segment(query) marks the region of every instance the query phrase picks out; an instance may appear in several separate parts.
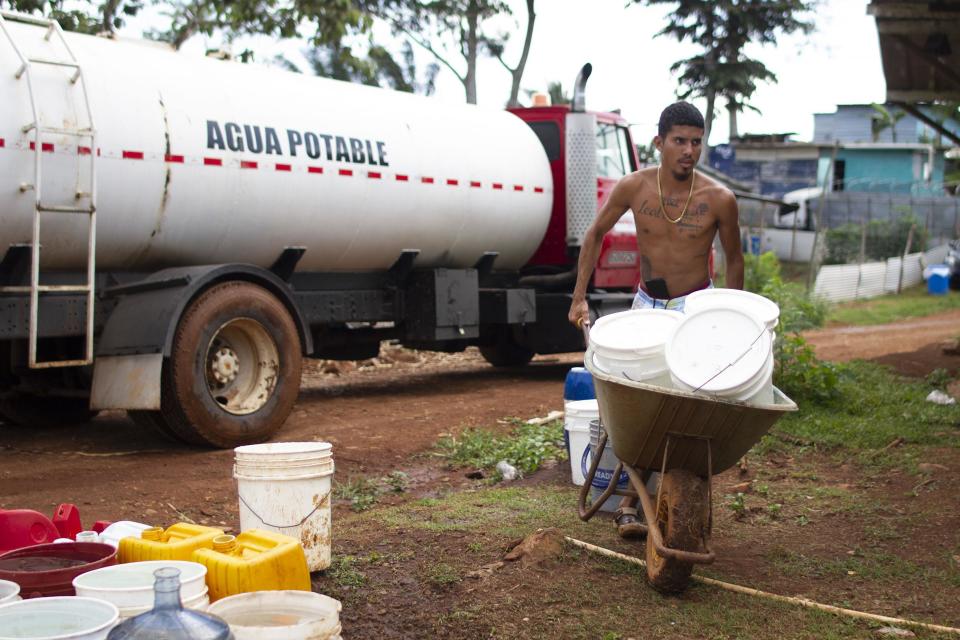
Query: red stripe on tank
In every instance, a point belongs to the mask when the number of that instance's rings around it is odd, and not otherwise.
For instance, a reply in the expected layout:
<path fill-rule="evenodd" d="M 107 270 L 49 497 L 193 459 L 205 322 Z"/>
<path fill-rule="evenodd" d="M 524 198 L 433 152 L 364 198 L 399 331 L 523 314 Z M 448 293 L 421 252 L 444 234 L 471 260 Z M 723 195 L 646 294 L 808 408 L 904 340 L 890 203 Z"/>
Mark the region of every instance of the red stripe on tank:
<path fill-rule="evenodd" d="M 275 170 L 281 172 L 290 172 L 292 169 L 292 165 L 288 164 L 277 163 L 275 166 Z"/>
<path fill-rule="evenodd" d="M 222 166 L 222 159 L 218 158 L 204 158 L 202 163 L 206 166 Z"/>
<path fill-rule="evenodd" d="M 323 167 L 311 166 L 309 167 L 308 168 L 308 173 L 319 174 L 323 174 L 324 170 Z"/>
<path fill-rule="evenodd" d="M 254 161 L 240 160 L 240 169 L 258 169 L 258 162 Z"/>
<path fill-rule="evenodd" d="M 144 160 L 144 152 L 140 151 L 133 151 L 124 150 L 122 153 L 122 159 L 140 160 Z"/>
<path fill-rule="evenodd" d="M 338 174 L 341 176 L 352 176 L 353 174 L 353 170 L 349 169 L 339 169 Z"/>

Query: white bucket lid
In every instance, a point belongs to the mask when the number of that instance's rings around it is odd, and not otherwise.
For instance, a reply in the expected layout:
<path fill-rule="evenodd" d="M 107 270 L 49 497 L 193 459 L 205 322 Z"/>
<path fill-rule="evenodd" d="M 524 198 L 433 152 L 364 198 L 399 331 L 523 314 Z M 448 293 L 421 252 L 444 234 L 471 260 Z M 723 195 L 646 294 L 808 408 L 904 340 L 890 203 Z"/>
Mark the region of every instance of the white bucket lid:
<path fill-rule="evenodd" d="M 283 457 L 303 455 L 321 456 L 332 452 L 332 445 L 327 442 L 279 442 L 277 443 L 269 443 L 239 446 L 234 449 L 236 457 L 249 456 L 276 456 Z"/>
<path fill-rule="evenodd" d="M 777 324 L 780 312 L 779 306 L 771 300 L 763 296 L 750 292 L 736 289 L 720 288 L 698 290 L 688 295 L 685 302 L 685 311 L 688 316 L 707 309 L 722 308 L 731 308 L 743 311 L 755 317 L 769 329 L 773 329 Z"/>
<path fill-rule="evenodd" d="M 620 312 L 601 317 L 590 330 L 590 342 L 595 352 L 603 356 L 615 358 L 645 357 L 662 352 L 666 343 L 683 317 L 679 312 L 657 309 L 639 309 Z"/>
<path fill-rule="evenodd" d="M 597 399 L 588 399 L 584 400 L 570 401 L 565 403 L 564 408 L 566 414 L 572 417 L 595 417 L 599 416 L 599 407 Z"/>
<path fill-rule="evenodd" d="M 724 393 L 753 383 L 757 375 L 762 375 L 770 356 L 772 345 L 770 332 L 753 316 L 735 309 L 718 308 L 705 310 L 685 317 L 666 346 L 666 357 L 672 376 L 690 387 L 710 393 Z"/>

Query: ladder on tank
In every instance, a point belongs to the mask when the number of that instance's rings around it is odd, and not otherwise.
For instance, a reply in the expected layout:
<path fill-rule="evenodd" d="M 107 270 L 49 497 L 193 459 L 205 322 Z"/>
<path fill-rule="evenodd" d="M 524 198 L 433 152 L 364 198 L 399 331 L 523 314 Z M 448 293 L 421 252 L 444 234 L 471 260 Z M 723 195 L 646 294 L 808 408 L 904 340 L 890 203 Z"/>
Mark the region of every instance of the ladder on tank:
<path fill-rule="evenodd" d="M 58 23 L 53 20 L 17 13 L 0 11 L 0 28 L 21 62 L 15 78 L 25 80 L 32 114 L 32 121 L 21 127 L 21 134 L 31 134 L 34 157 L 34 179 L 32 184 L 20 184 L 20 192 L 34 191 L 34 203 L 32 227 L 30 281 L 29 286 L 0 286 L 0 292 L 29 293 L 29 339 L 28 362 L 30 369 L 36 369 L 90 365 L 93 361 L 93 349 L 95 286 L 96 214 L 96 160 L 98 153 L 94 126 L 85 79 L 81 67 L 69 46 Z M 86 280 L 83 284 L 62 285 L 40 284 L 41 219 L 46 215 L 82 215 L 88 217 Z M 84 293 L 86 298 L 84 358 L 78 359 L 37 361 L 40 298 L 45 294 L 61 294 L 65 293 Z M 42 198 L 43 138 L 44 134 L 76 138 L 78 151 L 78 175 L 84 156 L 89 159 L 89 191 L 77 190 L 74 204 L 50 204 Z M 77 85 L 83 99 L 82 104 L 86 111 L 88 126 L 82 128 L 78 117 L 77 128 L 68 128 L 44 126 L 40 119 L 32 71 L 36 66 L 48 66 L 64 68 L 73 72 L 67 79 L 70 85 Z M 67 55 L 63 58 L 28 57 L 21 51 L 8 27 L 9 21 L 47 28 L 42 38 L 49 43 L 53 37 Z M 88 205 L 79 204 L 86 197 Z M 88 141 L 90 146 L 82 145 L 83 141 Z"/>

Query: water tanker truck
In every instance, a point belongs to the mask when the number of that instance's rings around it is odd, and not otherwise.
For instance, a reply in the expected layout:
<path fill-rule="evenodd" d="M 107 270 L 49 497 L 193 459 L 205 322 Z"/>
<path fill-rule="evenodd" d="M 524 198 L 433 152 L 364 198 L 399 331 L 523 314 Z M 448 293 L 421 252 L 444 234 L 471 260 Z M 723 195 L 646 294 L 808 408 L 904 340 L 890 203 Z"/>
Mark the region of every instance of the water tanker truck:
<path fill-rule="evenodd" d="M 63 33 L 55 23 L 21 14 L 1 13 L 0 26 L 0 421 L 31 426 L 83 422 L 102 409 L 126 409 L 134 420 L 187 443 L 221 447 L 266 440 L 280 428 L 298 397 L 302 358 L 363 359 L 377 355 L 382 340 L 394 340 L 410 348 L 455 351 L 474 345 L 493 366 L 521 366 L 535 355 L 583 349 L 583 336 L 566 322 L 579 247 L 599 205 L 620 176 L 638 168 L 627 124 L 617 114 L 586 112 L 583 91 L 590 67 L 580 73 L 573 105 L 493 110 L 255 66 L 176 53 L 159 44 Z M 639 276 L 635 232 L 628 222 L 606 236 L 589 302 L 597 314 L 627 307 Z"/>

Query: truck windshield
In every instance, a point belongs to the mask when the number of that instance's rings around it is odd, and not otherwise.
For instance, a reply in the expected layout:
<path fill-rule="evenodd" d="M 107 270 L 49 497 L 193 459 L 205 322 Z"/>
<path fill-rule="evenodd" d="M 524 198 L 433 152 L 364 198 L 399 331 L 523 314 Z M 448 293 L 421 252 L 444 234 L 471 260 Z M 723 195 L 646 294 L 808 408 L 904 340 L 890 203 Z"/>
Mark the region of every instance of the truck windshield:
<path fill-rule="evenodd" d="M 607 123 L 597 123 L 597 171 L 599 177 L 618 179 L 622 177 L 633 170 L 629 144 L 625 128 Z"/>

